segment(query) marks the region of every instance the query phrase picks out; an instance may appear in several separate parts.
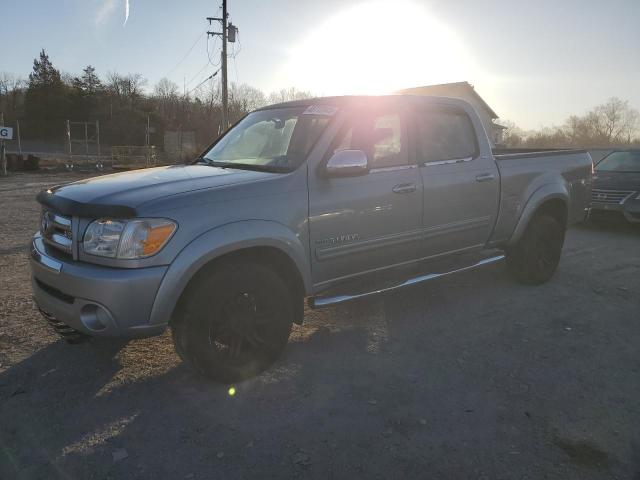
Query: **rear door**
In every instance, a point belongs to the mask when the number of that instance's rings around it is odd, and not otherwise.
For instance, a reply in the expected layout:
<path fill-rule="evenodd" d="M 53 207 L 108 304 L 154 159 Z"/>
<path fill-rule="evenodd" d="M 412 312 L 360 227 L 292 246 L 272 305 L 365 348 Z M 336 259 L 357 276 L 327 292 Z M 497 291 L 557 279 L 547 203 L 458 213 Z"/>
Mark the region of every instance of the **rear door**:
<path fill-rule="evenodd" d="M 353 111 L 326 156 L 325 161 L 337 150 L 346 149 L 364 150 L 368 158 L 369 172 L 360 176 L 328 178 L 311 170 L 309 180 L 310 236 L 313 278 L 316 286 L 321 287 L 336 279 L 344 279 L 384 267 L 413 260 L 421 255 L 422 207 L 422 180 L 416 164 L 410 161 L 409 142 L 406 112 L 394 102 L 383 106 L 362 108 Z"/>
<path fill-rule="evenodd" d="M 422 105 L 415 108 L 414 113 L 417 159 L 424 186 L 424 198 L 423 216 L 425 256 L 430 256 L 482 248 L 490 237 L 498 210 L 499 194 L 499 174 L 494 159 L 489 152 L 482 152 L 478 140 L 478 134 L 485 135 L 484 130 L 474 124 L 466 111 L 456 106 Z"/>

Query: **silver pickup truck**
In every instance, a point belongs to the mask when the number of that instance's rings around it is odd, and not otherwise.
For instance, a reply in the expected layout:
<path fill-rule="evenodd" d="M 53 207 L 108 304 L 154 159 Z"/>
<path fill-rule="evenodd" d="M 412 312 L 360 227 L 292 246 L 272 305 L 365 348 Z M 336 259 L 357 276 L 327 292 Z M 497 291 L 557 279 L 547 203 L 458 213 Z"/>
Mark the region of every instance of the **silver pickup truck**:
<path fill-rule="evenodd" d="M 42 206 L 41 225 L 32 242 L 31 259 L 34 298 L 45 318 L 70 342 L 86 336 L 139 337 L 158 335 L 170 326 L 178 355 L 203 374 L 227 383 L 256 375 L 272 363 L 286 345 L 293 324 L 303 322 L 305 297 L 312 308 L 364 297 L 505 259 L 515 278 L 530 285 L 549 281 L 559 262 L 567 225 L 582 219 L 590 199 L 592 161 L 584 150 L 494 155 L 478 115 L 468 103 L 450 98 L 406 96 L 320 98 L 274 105 L 249 113 L 190 165 L 160 167 L 97 177 L 45 190 L 36 197 Z"/>

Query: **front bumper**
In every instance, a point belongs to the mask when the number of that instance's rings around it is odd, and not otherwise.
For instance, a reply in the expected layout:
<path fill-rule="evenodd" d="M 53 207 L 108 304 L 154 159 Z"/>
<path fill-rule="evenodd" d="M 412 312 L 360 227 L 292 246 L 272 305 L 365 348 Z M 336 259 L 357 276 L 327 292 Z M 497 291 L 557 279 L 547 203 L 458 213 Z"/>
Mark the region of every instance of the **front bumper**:
<path fill-rule="evenodd" d="M 597 216 L 600 218 L 604 218 L 608 217 L 613 218 L 618 217 L 618 218 L 622 217 L 629 222 L 634 223 L 640 223 L 640 196 L 638 191 L 633 191 L 625 198 L 618 203 L 599 202 L 596 198 L 593 198 L 589 207 L 590 216 Z M 607 193 L 607 190 L 600 190 L 604 193 Z"/>
<path fill-rule="evenodd" d="M 640 200 L 630 199 L 621 204 L 601 204 L 596 202 L 592 202 L 589 209 L 589 216 L 596 216 L 602 217 L 608 215 L 612 217 L 617 216 L 622 216 L 627 221 L 633 223 L 640 223 Z"/>
<path fill-rule="evenodd" d="M 44 313 L 78 331 L 92 336 L 137 338 L 153 336 L 163 332 L 167 325 L 150 325 L 149 320 L 152 307 L 161 282 L 168 267 L 163 266 L 135 269 L 112 268 L 68 260 L 64 261 L 47 254 L 45 246 L 40 236 L 36 235 L 32 242 L 30 259 L 32 274 L 32 285 L 35 302 Z"/>

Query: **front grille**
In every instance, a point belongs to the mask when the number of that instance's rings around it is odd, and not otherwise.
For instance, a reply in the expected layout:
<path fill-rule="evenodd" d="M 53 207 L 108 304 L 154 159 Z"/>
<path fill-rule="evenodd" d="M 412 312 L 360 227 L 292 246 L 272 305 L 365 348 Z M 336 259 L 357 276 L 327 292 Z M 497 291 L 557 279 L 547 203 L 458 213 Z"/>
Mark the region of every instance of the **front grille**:
<path fill-rule="evenodd" d="M 42 216 L 40 229 L 44 242 L 54 248 L 66 254 L 71 255 L 73 242 L 72 223 L 71 217 L 58 214 L 48 210 L 44 210 Z"/>
<path fill-rule="evenodd" d="M 50 295 L 66 303 L 70 304 L 74 304 L 74 297 L 70 295 L 66 294 L 55 288 L 47 284 L 36 278 L 35 280 L 38 287 Z"/>
<path fill-rule="evenodd" d="M 634 191 L 617 190 L 593 189 L 591 199 L 593 203 L 616 205 L 622 204 L 624 201 L 635 193 Z"/>

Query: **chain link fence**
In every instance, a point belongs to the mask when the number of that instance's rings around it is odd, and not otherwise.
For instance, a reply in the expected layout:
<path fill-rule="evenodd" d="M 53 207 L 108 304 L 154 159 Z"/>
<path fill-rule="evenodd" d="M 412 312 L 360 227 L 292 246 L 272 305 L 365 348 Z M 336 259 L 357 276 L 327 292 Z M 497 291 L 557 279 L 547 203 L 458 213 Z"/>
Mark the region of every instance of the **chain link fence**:
<path fill-rule="evenodd" d="M 111 146 L 111 168 L 119 170 L 125 170 L 150 167 L 155 166 L 159 163 L 155 145 L 148 146 Z"/>

